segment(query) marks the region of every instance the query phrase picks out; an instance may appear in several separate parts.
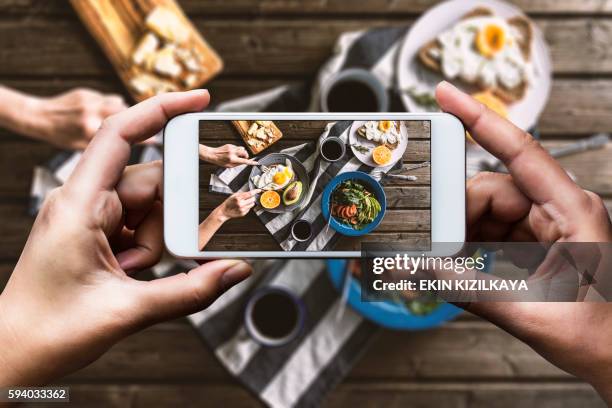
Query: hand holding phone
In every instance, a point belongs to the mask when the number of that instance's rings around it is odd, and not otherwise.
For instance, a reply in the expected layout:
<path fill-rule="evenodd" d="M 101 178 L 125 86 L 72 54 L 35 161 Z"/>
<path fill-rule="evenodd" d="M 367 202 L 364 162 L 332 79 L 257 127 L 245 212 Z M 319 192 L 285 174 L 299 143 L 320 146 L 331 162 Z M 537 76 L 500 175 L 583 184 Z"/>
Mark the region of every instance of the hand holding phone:
<path fill-rule="evenodd" d="M 161 162 L 126 167 L 132 145 L 148 138 L 159 131 L 170 117 L 182 113 L 202 110 L 208 104 L 209 94 L 203 90 L 154 97 L 108 119 L 94 137 L 68 181 L 47 197 L 36 220 L 20 258 L 0 299 L 0 386 L 42 384 L 55 380 L 92 362 L 120 339 L 153 323 L 195 312 L 204 308 L 227 288 L 250 275 L 249 264 L 235 260 L 213 261 L 185 273 L 151 281 L 144 281 L 132 278 L 133 273 L 157 263 L 162 253 Z"/>

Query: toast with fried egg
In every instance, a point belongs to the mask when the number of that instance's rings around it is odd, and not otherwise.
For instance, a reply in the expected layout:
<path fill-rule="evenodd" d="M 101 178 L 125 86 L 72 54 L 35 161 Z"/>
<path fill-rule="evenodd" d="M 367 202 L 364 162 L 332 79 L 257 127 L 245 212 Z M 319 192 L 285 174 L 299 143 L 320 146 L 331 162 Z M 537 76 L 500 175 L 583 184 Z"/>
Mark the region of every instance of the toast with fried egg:
<path fill-rule="evenodd" d="M 400 121 L 381 120 L 383 121 L 367 121 L 357 129 L 357 134 L 361 137 L 379 146 L 382 145 L 386 146 L 388 149 L 393 150 L 398 147 L 401 138 Z"/>
<path fill-rule="evenodd" d="M 529 85 L 529 78 L 531 67 L 531 51 L 533 39 L 533 29 L 531 23 L 526 17 L 516 16 L 505 20 L 497 19 L 490 9 L 483 7 L 479 7 L 464 15 L 456 25 L 420 48 L 418 56 L 421 63 L 429 69 L 444 76 L 447 80 L 456 80 L 466 85 L 475 87 L 482 91 L 489 91 L 507 103 L 515 103 L 524 97 Z M 500 74 L 496 72 L 487 72 L 488 77 L 484 79 L 480 77 L 480 72 L 475 75 L 467 75 L 461 74 L 447 75 L 452 69 L 444 69 L 445 47 L 441 38 L 456 29 L 459 24 L 463 24 L 467 30 L 474 29 L 473 42 L 463 48 L 464 60 L 454 57 L 466 66 L 469 58 L 480 63 L 475 69 L 481 71 L 486 64 L 497 66 L 503 67 L 503 64 L 497 64 L 496 55 L 497 51 L 490 52 L 485 41 L 479 41 L 487 36 L 482 34 L 489 34 L 493 45 L 499 46 L 496 42 L 501 36 L 504 40 L 501 48 L 511 47 L 511 53 L 506 52 L 513 59 L 508 61 L 509 73 L 503 73 L 510 78 L 503 81 L 499 79 Z M 456 43 L 461 39 L 461 35 L 456 35 L 453 43 L 445 45 L 450 48 L 456 47 L 458 52 L 460 46 Z M 478 22 L 482 27 L 469 27 L 469 21 Z M 490 27 L 493 33 L 483 32 Z M 468 33 L 464 37 L 470 38 Z"/>

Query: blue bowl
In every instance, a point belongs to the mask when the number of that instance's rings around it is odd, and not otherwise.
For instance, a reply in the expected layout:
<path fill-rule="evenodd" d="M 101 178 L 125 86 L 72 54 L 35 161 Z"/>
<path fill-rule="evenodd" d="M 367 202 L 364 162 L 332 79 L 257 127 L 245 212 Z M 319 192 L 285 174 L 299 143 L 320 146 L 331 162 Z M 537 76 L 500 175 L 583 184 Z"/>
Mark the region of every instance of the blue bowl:
<path fill-rule="evenodd" d="M 339 174 L 328 183 L 323 192 L 321 201 L 322 213 L 325 219 L 329 221 L 330 215 L 330 204 L 331 196 L 333 192 L 339 184 L 347 180 L 357 180 L 362 181 L 369 191 L 373 193 L 381 205 L 381 210 L 374 220 L 363 228 L 359 230 L 354 229 L 336 221 L 334 217 L 331 217 L 330 226 L 336 231 L 346 236 L 363 236 L 373 231 L 380 223 L 384 217 L 386 210 L 386 196 L 381 184 L 368 174 L 360 171 L 353 171 Z"/>
<path fill-rule="evenodd" d="M 388 300 L 364 302 L 361 297 L 361 286 L 360 281 L 351 276 L 348 285 L 347 303 L 354 310 L 366 319 L 386 328 L 397 330 L 411 331 L 429 329 L 440 326 L 446 322 L 452 320 L 462 313 L 463 309 L 448 303 L 442 303 L 429 314 L 417 315 L 410 311 L 404 303 Z M 326 261 L 328 275 L 334 286 L 338 291 L 342 293 L 346 270 L 346 260 L 335 259 Z M 495 259 L 494 253 L 488 253 L 485 263 L 484 273 L 488 273 Z"/>
<path fill-rule="evenodd" d="M 463 310 L 449 303 L 442 303 L 435 309 L 431 313 L 423 315 L 416 315 L 409 310 L 405 304 L 388 300 L 373 302 L 364 302 L 361 298 L 361 284 L 357 279 L 350 277 L 348 292 L 347 303 L 358 313 L 365 318 L 383 327 L 396 330 L 420 330 L 429 329 L 440 326 L 444 323 L 457 317 Z M 344 284 L 346 260 L 327 260 L 327 267 L 328 274 L 334 286 L 341 292 Z"/>

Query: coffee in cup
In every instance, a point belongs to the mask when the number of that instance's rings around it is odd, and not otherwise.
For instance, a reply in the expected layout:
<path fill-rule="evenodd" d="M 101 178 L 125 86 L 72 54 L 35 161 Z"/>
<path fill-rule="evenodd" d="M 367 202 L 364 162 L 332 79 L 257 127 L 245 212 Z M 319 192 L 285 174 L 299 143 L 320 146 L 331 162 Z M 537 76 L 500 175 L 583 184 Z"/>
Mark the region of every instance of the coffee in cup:
<path fill-rule="evenodd" d="M 299 242 L 305 242 L 311 237 L 312 233 L 312 227 L 311 223 L 305 220 L 298 220 L 292 224 L 291 229 L 291 235 L 293 239 Z"/>
<path fill-rule="evenodd" d="M 346 151 L 346 147 L 344 141 L 337 137 L 328 137 L 321 142 L 320 151 L 321 157 L 325 160 L 329 162 L 335 162 L 341 159 L 344 155 Z"/>
<path fill-rule="evenodd" d="M 286 288 L 279 286 L 259 288 L 250 299 L 245 310 L 245 325 L 252 338 L 259 343 L 266 346 L 280 346 L 288 343 L 299 335 L 303 327 L 305 316 L 305 309 L 299 298 Z"/>
<path fill-rule="evenodd" d="M 327 80 L 322 87 L 321 96 L 321 107 L 324 112 L 387 112 L 389 103 L 388 98 L 385 88 L 379 80 L 370 72 L 364 69 L 358 68 L 351 68 L 337 73 Z"/>

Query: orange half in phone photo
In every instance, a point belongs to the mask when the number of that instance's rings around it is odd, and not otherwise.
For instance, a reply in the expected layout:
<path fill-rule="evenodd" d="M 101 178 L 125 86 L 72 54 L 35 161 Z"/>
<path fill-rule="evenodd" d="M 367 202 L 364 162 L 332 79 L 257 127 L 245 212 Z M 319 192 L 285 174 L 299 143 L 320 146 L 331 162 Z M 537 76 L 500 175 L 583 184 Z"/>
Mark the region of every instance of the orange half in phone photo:
<path fill-rule="evenodd" d="M 264 209 L 273 209 L 279 206 L 281 201 L 281 198 L 279 194 L 275 191 L 266 191 L 261 195 L 260 199 L 260 203 Z"/>
<path fill-rule="evenodd" d="M 379 165 L 383 165 L 387 164 L 391 161 L 391 157 L 392 155 L 390 149 L 383 145 L 380 145 L 373 149 L 372 154 L 372 158 L 375 163 Z"/>

